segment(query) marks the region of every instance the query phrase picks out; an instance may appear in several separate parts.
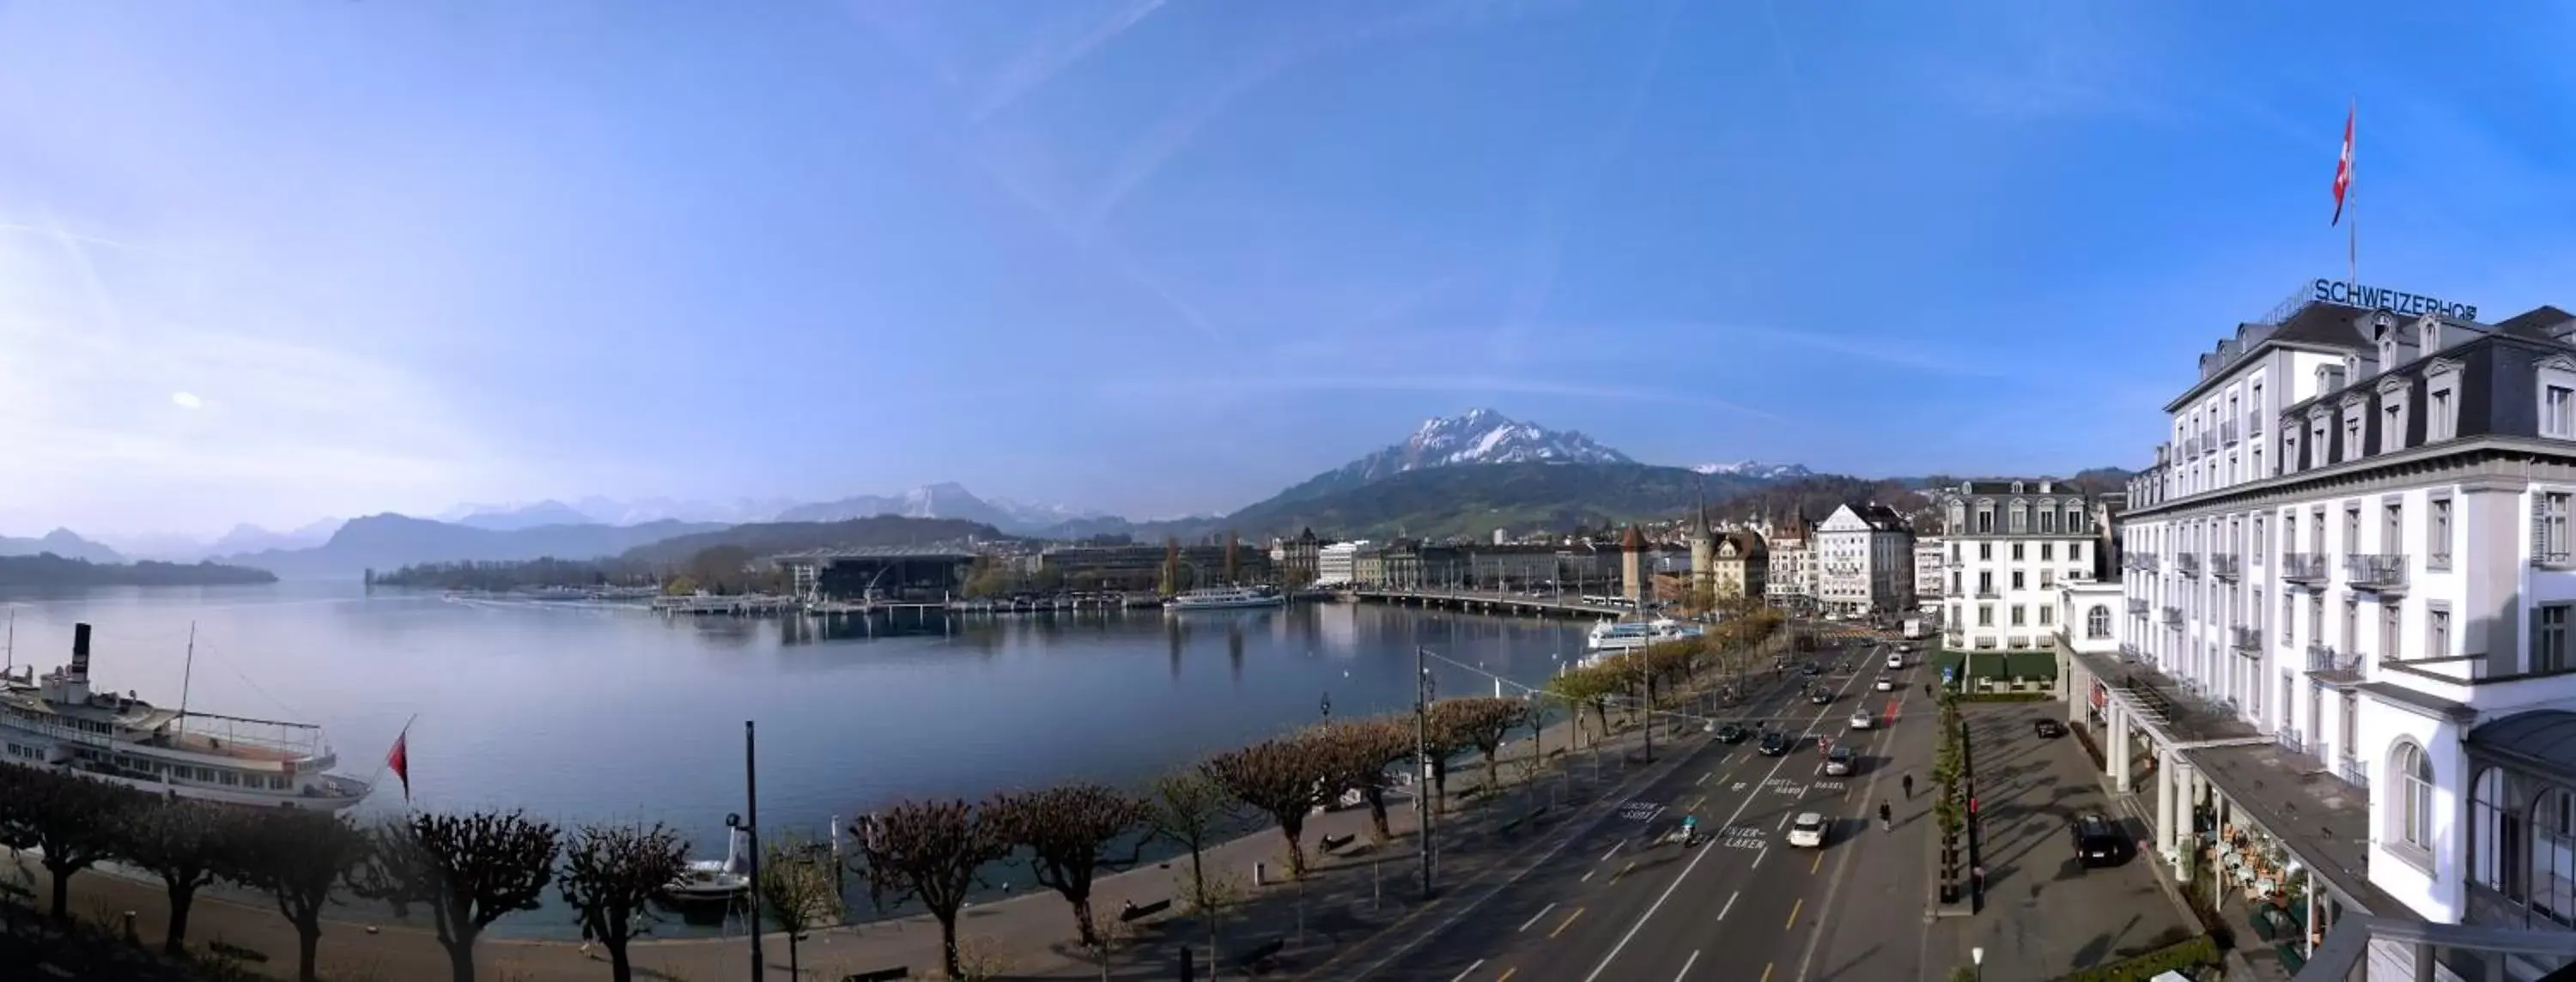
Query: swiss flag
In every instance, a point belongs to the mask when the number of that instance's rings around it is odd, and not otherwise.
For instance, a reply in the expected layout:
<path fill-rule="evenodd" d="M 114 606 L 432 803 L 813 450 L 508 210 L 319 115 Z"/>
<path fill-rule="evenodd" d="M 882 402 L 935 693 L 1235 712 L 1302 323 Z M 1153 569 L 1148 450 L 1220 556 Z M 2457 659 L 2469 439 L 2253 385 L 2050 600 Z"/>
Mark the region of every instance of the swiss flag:
<path fill-rule="evenodd" d="M 407 740 L 407 726 L 392 747 L 386 759 L 386 764 L 402 783 L 406 804 L 409 799 Z"/>
<path fill-rule="evenodd" d="M 2339 223 L 2352 177 L 2352 166 L 2354 143 L 2354 110 L 2348 110 L 2347 123 L 2344 131 L 2338 163 L 2332 187 L 2335 204 L 2334 217 L 2330 225 Z"/>

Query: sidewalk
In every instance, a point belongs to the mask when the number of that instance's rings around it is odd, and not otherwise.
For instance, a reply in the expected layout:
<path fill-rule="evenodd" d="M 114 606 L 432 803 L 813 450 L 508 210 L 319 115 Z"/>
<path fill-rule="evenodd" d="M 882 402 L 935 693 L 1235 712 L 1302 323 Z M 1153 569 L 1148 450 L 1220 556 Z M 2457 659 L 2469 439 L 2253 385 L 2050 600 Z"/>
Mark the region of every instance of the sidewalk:
<path fill-rule="evenodd" d="M 1211 875 L 1230 877 L 1248 889 L 1244 900 L 1223 924 L 1223 948 L 1232 952 L 1281 939 L 1280 967 L 1314 966 L 1412 911 L 1419 892 L 1417 829 L 1409 799 L 1390 802 L 1391 842 L 1372 847 L 1366 807 L 1318 814 L 1305 823 L 1311 870 L 1305 882 L 1252 887 L 1255 864 L 1265 864 L 1273 880 L 1285 878 L 1285 844 L 1274 825 L 1215 846 L 1203 858 Z M 1453 768 L 1439 837 L 1438 876 L 1444 884 L 1462 883 L 1518 853 L 1538 836 L 1519 827 L 1538 805 L 1553 817 L 1617 787 L 1630 773 L 1640 730 L 1614 708 L 1614 737 L 1569 752 L 1569 723 L 1551 724 L 1535 742 L 1546 762 L 1534 771 L 1522 767 L 1535 746 L 1527 737 L 1509 742 L 1497 756 L 1497 793 L 1481 794 L 1484 766 L 1478 758 Z M 1075 942 L 1071 909 L 1054 891 L 1021 887 L 1009 896 L 968 906 L 959 919 L 961 945 L 997 955 L 1010 979 L 1099 978 L 1099 970 Z M 827 979 L 903 966 L 916 978 L 934 977 L 940 965 L 940 932 L 927 914 L 817 931 L 798 946 L 806 977 Z M 426 930 L 363 918 L 328 921 L 319 943 L 318 970 L 331 980 L 395 980 L 444 977 L 447 957 Z M 191 913 L 191 942 L 201 948 L 217 940 L 268 956 L 250 968 L 273 977 L 292 978 L 297 939 L 273 908 L 202 895 Z M 485 939 L 476 958 L 483 977 L 521 982 L 604 978 L 606 958 L 570 940 Z M 748 979 L 748 941 L 740 937 L 637 941 L 629 950 L 639 978 L 706 982 Z M 124 912 L 133 911 L 137 933 L 149 944 L 163 931 L 165 902 L 160 885 L 90 870 L 70 882 L 74 916 L 121 927 Z M 1206 928 L 1168 912 L 1139 920 L 1132 941 L 1112 957 L 1114 979 L 1175 978 L 1178 945 L 1193 945 L 1205 956 Z M 1099 879 L 1092 900 L 1103 926 L 1114 924 L 1127 901 L 1146 906 L 1172 898 L 1189 862 L 1184 856 Z M 771 977 L 786 978 L 787 940 L 774 932 L 762 940 Z M 40 898 L 51 888 L 46 874 L 29 859 L 29 885 Z M 1327 855 L 1316 848 L 1322 839 L 1348 835 L 1355 841 Z M 1658 732 L 1658 758 L 1671 732 Z M 0 877 L 13 858 L 0 851 Z"/>

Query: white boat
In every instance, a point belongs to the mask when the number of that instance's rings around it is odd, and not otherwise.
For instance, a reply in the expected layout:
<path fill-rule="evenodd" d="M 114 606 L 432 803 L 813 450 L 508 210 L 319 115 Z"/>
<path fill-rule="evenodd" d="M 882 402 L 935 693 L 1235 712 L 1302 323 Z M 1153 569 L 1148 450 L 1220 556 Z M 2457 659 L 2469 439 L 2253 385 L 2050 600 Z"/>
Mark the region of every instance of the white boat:
<path fill-rule="evenodd" d="M 224 716 L 187 710 L 156 707 L 133 696 L 93 692 L 89 675 L 91 626 L 75 624 L 71 665 L 37 677 L 33 665 L 14 675 L 0 672 L 0 764 L 45 768 L 129 787 L 149 793 L 241 805 L 338 811 L 359 803 L 371 789 L 368 783 L 329 772 L 337 758 L 318 726 Z"/>
<path fill-rule="evenodd" d="M 1607 620 L 1597 623 L 1587 637 L 1587 649 L 1596 652 L 1617 652 L 1641 649 L 1655 644 L 1700 637 L 1701 628 L 1665 618 L 1647 622 L 1628 620 Z"/>
<path fill-rule="evenodd" d="M 1284 605 L 1286 598 L 1279 593 L 1251 588 L 1228 587 L 1195 589 L 1166 600 L 1165 609 L 1174 611 L 1271 607 Z"/>
<path fill-rule="evenodd" d="M 751 879 L 744 869 L 745 832 L 730 829 L 727 858 L 723 860 L 700 860 L 691 862 L 683 873 L 664 888 L 664 899 L 676 903 L 715 903 L 731 901 L 744 895 L 751 888 Z"/>

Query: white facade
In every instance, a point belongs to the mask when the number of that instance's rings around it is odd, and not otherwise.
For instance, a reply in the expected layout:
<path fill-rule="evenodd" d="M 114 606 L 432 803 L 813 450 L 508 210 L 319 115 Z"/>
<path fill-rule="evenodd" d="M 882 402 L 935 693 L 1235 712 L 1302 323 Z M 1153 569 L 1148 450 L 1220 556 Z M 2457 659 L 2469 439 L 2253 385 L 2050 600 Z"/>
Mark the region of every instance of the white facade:
<path fill-rule="evenodd" d="M 1912 607 L 1914 560 L 1911 533 L 1889 509 L 1874 504 L 1860 510 L 1844 504 L 1816 528 L 1814 560 L 1818 602 L 1828 612 L 1859 615 L 1895 613 Z"/>
<path fill-rule="evenodd" d="M 1935 536 L 1917 539 L 1914 546 L 1914 582 L 1918 612 L 1937 616 L 1941 613 L 1947 561 L 1943 538 Z"/>
<path fill-rule="evenodd" d="M 1355 558 L 1360 551 L 1369 547 L 1369 542 L 1361 541 L 1333 543 L 1319 547 L 1318 554 L 1317 584 L 1330 586 L 1347 585 L 1355 583 Z"/>
<path fill-rule="evenodd" d="M 2048 649 L 2059 631 L 2062 583 L 2092 579 L 2099 546 L 2092 507 L 2082 494 L 2048 481 L 1973 481 L 1937 491 L 1936 502 L 1950 531 L 1943 545 L 1943 643 L 1949 649 L 1979 651 Z"/>
<path fill-rule="evenodd" d="M 1771 604 L 1783 606 L 1794 606 L 1814 601 L 1818 596 L 1817 573 L 1813 541 L 1803 524 L 1763 530 L 1769 551 L 1765 594 Z"/>

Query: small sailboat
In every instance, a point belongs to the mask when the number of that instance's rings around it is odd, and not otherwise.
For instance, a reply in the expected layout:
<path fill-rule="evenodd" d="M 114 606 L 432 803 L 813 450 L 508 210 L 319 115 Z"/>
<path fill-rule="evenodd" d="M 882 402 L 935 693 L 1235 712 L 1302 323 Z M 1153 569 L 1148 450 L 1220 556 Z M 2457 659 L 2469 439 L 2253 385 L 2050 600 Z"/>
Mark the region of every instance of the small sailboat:
<path fill-rule="evenodd" d="M 677 904 L 723 903 L 734 900 L 746 894 L 751 886 L 750 876 L 744 871 L 747 835 L 742 829 L 729 830 L 729 846 L 725 860 L 699 860 L 691 862 L 683 873 L 664 888 L 664 899 Z"/>

